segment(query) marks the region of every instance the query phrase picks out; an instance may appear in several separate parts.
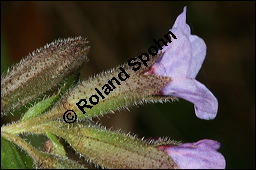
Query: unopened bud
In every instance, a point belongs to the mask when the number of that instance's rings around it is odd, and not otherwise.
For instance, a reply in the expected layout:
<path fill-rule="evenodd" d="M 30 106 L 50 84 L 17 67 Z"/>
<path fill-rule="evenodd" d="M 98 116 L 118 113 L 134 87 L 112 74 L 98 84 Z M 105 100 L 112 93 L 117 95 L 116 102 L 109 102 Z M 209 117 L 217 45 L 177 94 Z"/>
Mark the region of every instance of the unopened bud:
<path fill-rule="evenodd" d="M 87 61 L 87 54 L 90 48 L 89 43 L 85 38 L 79 37 L 75 37 L 77 38 L 60 39 L 45 46 L 33 52 L 29 55 L 23 59 L 17 64 L 10 69 L 6 74 L 2 76 L 1 81 L 1 111 L 4 112 L 17 109 L 31 101 L 57 85 L 70 75 L 79 71 L 84 63 Z"/>

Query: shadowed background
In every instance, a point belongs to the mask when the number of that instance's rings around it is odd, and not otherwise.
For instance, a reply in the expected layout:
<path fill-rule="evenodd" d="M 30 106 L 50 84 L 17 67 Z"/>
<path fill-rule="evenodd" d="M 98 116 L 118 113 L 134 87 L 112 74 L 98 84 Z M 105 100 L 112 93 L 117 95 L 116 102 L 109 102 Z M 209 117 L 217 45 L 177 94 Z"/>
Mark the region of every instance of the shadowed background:
<path fill-rule="evenodd" d="M 219 109 L 217 117 L 213 121 L 200 120 L 195 116 L 193 104 L 181 99 L 179 102 L 160 104 L 147 104 L 137 107 L 131 107 L 129 111 L 123 110 L 96 120 L 108 127 L 134 133 L 141 137 L 154 137 L 167 136 L 172 139 L 187 142 L 194 142 L 205 138 L 217 140 L 222 144 L 220 151 L 225 157 L 227 162 L 227 168 L 255 168 L 255 64 L 255 2 L 1 2 L 1 72 L 5 71 L 7 67 L 15 63 L 32 51 L 58 38 L 63 38 L 79 36 L 87 37 L 91 44 L 89 56 L 90 61 L 82 70 L 81 79 L 111 68 L 128 61 L 132 57 L 136 57 L 154 44 L 153 39 L 159 39 L 171 28 L 176 18 L 183 10 L 184 5 L 188 7 L 187 16 L 187 22 L 191 28 L 191 32 L 204 39 L 207 45 L 207 55 L 203 66 L 196 78 L 208 87 L 219 100 Z M 9 121 L 5 116 L 3 123 Z"/>

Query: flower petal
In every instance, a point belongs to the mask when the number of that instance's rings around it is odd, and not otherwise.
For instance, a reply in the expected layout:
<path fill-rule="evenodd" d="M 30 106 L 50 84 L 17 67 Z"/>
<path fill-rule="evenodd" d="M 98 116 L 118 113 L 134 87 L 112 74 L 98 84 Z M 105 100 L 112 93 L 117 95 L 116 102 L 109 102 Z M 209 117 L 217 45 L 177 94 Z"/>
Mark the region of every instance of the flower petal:
<path fill-rule="evenodd" d="M 211 148 L 215 150 L 218 150 L 220 147 L 221 146 L 219 142 L 212 140 L 206 139 L 202 139 L 204 140 L 201 140 L 195 143 L 186 143 L 181 145 L 184 147 L 196 147 L 207 148 Z"/>
<path fill-rule="evenodd" d="M 170 31 L 178 38 L 176 39 L 172 39 L 172 42 L 163 47 L 162 52 L 164 53 L 162 57 L 154 66 L 155 73 L 162 76 L 166 76 L 173 77 L 177 76 L 181 77 L 182 76 L 190 78 L 195 78 L 199 71 L 205 58 L 206 54 L 206 44 L 202 39 L 195 35 L 190 35 L 190 27 L 186 23 L 186 7 L 184 7 L 183 13 L 178 16 L 173 27 Z"/>
<path fill-rule="evenodd" d="M 216 141 L 207 139 L 205 139 L 199 141 L 195 143 L 187 143 L 176 146 L 165 146 L 163 151 L 167 153 L 173 159 L 180 169 L 224 169 L 226 165 L 226 163 L 225 159 L 222 154 L 216 151 L 220 147 L 220 143 Z"/>
<path fill-rule="evenodd" d="M 191 53 L 192 48 L 190 43 L 189 38 L 179 31 L 175 29 L 174 28 L 173 33 L 176 35 L 177 39 L 171 40 L 173 41 L 167 45 L 169 46 L 164 46 L 162 50 L 163 54 L 160 60 L 155 63 L 153 67 L 152 67 L 155 72 L 153 73 L 160 75 L 160 76 L 177 77 L 185 77 L 189 74 L 191 61 L 192 57 L 192 51 Z"/>
<path fill-rule="evenodd" d="M 206 47 L 207 49 L 205 42 L 199 37 L 195 35 L 190 35 L 189 38 L 192 48 L 192 57 L 190 66 L 188 74 L 188 77 L 193 78 L 195 78 L 199 71 L 202 66 L 204 60 L 206 55 Z"/>
<path fill-rule="evenodd" d="M 182 13 L 178 16 L 172 28 L 175 29 L 173 28 L 177 29 L 182 32 L 186 35 L 190 35 L 190 28 L 188 24 L 187 26 L 186 19 L 186 13 L 187 7 L 185 6 Z"/>
<path fill-rule="evenodd" d="M 214 95 L 202 84 L 196 80 L 195 79 L 179 78 L 172 78 L 172 80 L 168 85 L 164 87 L 161 91 L 164 95 L 172 95 L 177 97 L 182 98 L 194 104 L 196 116 L 199 118 L 208 120 L 213 119 L 215 118 L 217 113 L 218 107 L 218 102 Z"/>

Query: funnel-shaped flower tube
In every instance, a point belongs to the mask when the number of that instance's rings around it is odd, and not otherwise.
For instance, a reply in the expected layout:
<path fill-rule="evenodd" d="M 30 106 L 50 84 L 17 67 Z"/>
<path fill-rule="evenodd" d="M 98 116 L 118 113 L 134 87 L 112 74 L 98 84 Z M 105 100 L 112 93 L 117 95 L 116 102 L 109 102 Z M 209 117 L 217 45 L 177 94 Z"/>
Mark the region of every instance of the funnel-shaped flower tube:
<path fill-rule="evenodd" d="M 190 27 L 186 23 L 186 6 L 183 12 L 178 16 L 173 26 L 170 30 L 176 37 L 176 39 L 172 39 L 172 42 L 167 44 L 160 52 L 164 55 L 144 74 L 153 74 L 162 76 L 171 77 L 171 81 L 160 91 L 160 94 L 165 95 L 169 95 L 177 97 L 182 98 L 194 104 L 195 108 L 196 116 L 202 119 L 206 119 L 207 120 L 215 118 L 217 113 L 218 107 L 218 102 L 214 95 L 202 84 L 195 79 L 201 67 L 206 55 L 206 45 L 202 39 L 195 35 L 191 35 L 190 31 Z"/>

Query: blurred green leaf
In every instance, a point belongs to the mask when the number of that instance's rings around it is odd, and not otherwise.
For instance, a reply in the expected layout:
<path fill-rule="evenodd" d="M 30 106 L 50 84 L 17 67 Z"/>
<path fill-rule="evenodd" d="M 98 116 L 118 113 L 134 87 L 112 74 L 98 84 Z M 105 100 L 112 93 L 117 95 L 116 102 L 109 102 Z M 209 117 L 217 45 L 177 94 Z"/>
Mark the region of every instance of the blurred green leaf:
<path fill-rule="evenodd" d="M 17 146 L 7 141 L 1 137 L 1 169 L 32 169 L 33 167 L 33 162 L 30 157 L 26 156 L 28 155 L 22 156 L 19 152 Z"/>

